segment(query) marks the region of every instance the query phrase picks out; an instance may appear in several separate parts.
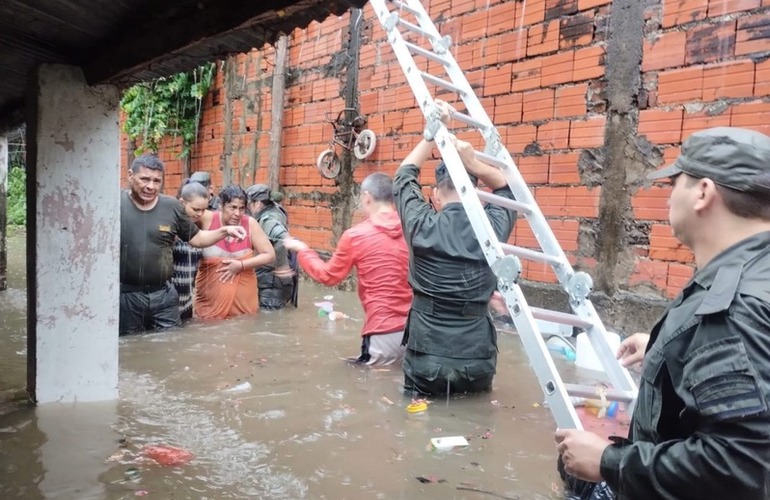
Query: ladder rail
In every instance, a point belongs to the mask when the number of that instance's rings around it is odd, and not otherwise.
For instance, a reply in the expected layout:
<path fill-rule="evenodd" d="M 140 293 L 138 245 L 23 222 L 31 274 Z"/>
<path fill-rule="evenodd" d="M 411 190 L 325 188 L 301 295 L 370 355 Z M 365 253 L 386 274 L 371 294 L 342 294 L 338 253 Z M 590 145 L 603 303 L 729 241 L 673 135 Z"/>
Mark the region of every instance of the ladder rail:
<path fill-rule="evenodd" d="M 478 130 L 486 142 L 485 152 L 476 152 L 477 158 L 501 169 L 517 203 L 528 208 L 520 214 L 526 218 L 542 251 L 518 252 L 529 259 L 535 256 L 550 264 L 560 284 L 570 298 L 570 306 L 585 330 L 615 389 L 626 394 L 636 394 L 636 386 L 628 371 L 620 365 L 606 340 L 606 330 L 587 295 L 592 285 L 576 279 L 581 273 L 575 273 L 529 188 L 507 149 L 503 146 L 499 133 L 487 114 L 448 47 L 451 42 L 440 34 L 419 0 L 393 0 L 397 8 L 414 15 L 417 25 L 401 19 L 399 12 L 389 10 L 385 0 L 370 0 L 421 109 L 427 120 L 426 139 L 430 135 L 435 139 L 487 261 L 493 270 L 505 257 L 504 247 L 510 249 L 510 245 L 499 242 L 481 204 L 484 195 L 479 195 L 471 184 L 458 153 L 450 139 L 450 132 L 435 116 L 433 97 L 425 81 L 456 93 L 465 105 L 466 113 L 454 112 L 452 117 Z M 498 285 L 546 396 L 559 427 L 581 427 L 580 423 L 536 323 L 537 308 L 530 308 L 517 282 L 518 274 L 515 279 L 505 281 L 498 276 Z M 413 59 L 413 53 L 442 64 L 451 83 L 421 70 Z M 437 55 L 405 39 L 398 26 L 427 37 Z M 629 412 L 636 398 L 630 398 Z M 485 201 L 494 203 L 494 198 L 487 197 Z"/>

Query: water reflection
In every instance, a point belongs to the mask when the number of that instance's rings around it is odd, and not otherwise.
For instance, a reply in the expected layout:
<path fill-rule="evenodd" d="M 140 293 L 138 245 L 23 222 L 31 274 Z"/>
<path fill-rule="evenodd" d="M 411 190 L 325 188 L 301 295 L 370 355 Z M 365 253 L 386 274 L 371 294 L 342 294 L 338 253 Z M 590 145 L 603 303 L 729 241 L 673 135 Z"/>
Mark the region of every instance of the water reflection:
<path fill-rule="evenodd" d="M 124 499 L 147 494 L 149 498 L 273 498 L 277 499 L 320 498 L 495 498 L 477 491 L 491 492 L 499 498 L 557 498 L 553 421 L 547 410 L 537 405 L 543 399 L 516 336 L 501 336 L 498 372 L 491 395 L 435 400 L 423 414 L 409 414 L 404 409 L 410 401 L 401 394 L 402 375 L 400 368 L 370 369 L 347 365 L 341 358 L 358 354 L 360 321 L 332 321 L 318 314 L 313 303 L 332 293 L 336 308 L 357 320 L 363 317 L 355 295 L 302 283 L 299 309 L 262 313 L 257 317 L 207 323 L 191 323 L 182 331 L 123 338 L 120 342 L 120 401 L 109 411 L 92 406 L 21 408 L 0 417 L 0 498 L 89 498 Z M 147 445 L 177 446 L 195 455 L 189 463 L 177 467 L 163 466 L 144 456 Z M 466 436 L 469 447 L 440 454 L 426 449 L 431 437 Z M 17 348 L 0 343 L 0 364 L 15 356 Z M 7 319 L 0 327 L 4 341 L 10 333 Z"/>

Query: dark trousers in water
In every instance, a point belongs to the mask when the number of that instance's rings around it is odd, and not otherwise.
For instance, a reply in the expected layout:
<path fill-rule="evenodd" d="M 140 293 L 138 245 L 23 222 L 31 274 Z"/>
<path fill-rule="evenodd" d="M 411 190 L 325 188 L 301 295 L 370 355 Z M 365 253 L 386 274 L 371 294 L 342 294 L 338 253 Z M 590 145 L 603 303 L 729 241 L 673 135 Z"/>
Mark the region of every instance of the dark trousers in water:
<path fill-rule="evenodd" d="M 452 394 L 487 392 L 491 390 L 496 364 L 496 353 L 492 358 L 484 359 L 467 359 L 451 358 L 421 353 L 407 348 L 403 362 L 403 369 L 405 377 L 404 388 L 407 393 L 416 393 L 433 396 Z"/>
<path fill-rule="evenodd" d="M 181 326 L 178 294 L 171 282 L 162 285 L 150 286 L 137 286 L 121 284 L 119 311 L 119 334 L 122 335 L 153 330 L 160 330 Z"/>
<path fill-rule="evenodd" d="M 260 308 L 265 309 L 280 309 L 289 304 L 297 305 L 297 292 L 298 286 L 297 275 L 290 277 L 278 277 L 271 273 L 264 275 L 258 275 L 258 287 Z"/>

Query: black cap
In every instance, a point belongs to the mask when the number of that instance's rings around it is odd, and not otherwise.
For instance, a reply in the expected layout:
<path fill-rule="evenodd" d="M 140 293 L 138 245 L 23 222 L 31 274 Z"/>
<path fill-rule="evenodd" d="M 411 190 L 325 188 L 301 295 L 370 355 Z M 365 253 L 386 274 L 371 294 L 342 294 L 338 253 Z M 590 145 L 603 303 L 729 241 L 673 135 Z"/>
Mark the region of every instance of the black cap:
<path fill-rule="evenodd" d="M 439 163 L 435 170 L 435 182 L 438 186 L 441 182 L 450 177 L 448 170 L 444 161 L 442 159 Z M 471 182 L 475 187 L 478 183 L 478 179 L 472 174 L 468 173 Z"/>
<path fill-rule="evenodd" d="M 680 156 L 672 164 L 648 175 L 648 179 L 660 179 L 684 173 L 696 178 L 707 178 L 722 186 L 743 192 L 758 191 L 770 193 L 770 183 L 765 175 L 765 182 L 758 182 L 759 175 L 770 173 L 770 136 L 751 130 L 731 127 L 716 127 L 695 133 L 683 142 Z"/>
<path fill-rule="evenodd" d="M 250 202 L 257 201 L 267 201 L 271 199 L 270 197 L 271 193 L 269 187 L 264 184 L 256 184 L 251 186 L 246 190 L 246 194 Z"/>

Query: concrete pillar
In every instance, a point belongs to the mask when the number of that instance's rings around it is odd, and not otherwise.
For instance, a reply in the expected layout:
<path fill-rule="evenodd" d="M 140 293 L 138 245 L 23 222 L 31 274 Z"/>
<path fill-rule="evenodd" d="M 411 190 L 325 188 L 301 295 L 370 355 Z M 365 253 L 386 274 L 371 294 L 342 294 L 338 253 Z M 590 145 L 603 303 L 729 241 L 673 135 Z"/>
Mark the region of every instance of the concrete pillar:
<path fill-rule="evenodd" d="M 27 177 L 28 213 L 28 391 L 36 402 L 104 401 L 117 398 L 118 372 L 118 329 L 120 210 L 119 197 L 120 191 L 118 90 L 113 86 L 87 86 L 80 68 L 60 65 L 41 65 L 29 96 L 31 103 L 27 120 L 28 166 Z"/>
<path fill-rule="evenodd" d="M 8 161 L 9 157 L 8 152 L 8 141 L 6 136 L 0 135 L 0 291 L 6 290 L 7 286 L 7 203 L 8 181 Z"/>

